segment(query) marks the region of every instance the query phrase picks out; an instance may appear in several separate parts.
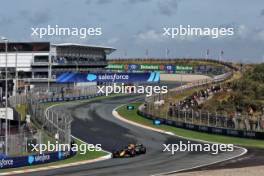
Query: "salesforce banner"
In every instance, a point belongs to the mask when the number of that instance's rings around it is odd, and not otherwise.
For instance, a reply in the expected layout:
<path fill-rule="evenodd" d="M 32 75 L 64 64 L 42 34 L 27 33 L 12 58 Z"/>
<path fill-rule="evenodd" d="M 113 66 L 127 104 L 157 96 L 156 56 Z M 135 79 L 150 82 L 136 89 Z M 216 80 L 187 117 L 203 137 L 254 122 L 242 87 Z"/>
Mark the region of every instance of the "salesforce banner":
<path fill-rule="evenodd" d="M 160 78 L 160 73 L 158 72 L 150 72 L 146 73 L 65 73 L 58 75 L 56 75 L 56 79 L 57 83 L 77 82 L 117 82 L 122 83 L 141 82 L 159 82 Z"/>
<path fill-rule="evenodd" d="M 76 154 L 76 152 L 69 151 L 65 151 L 63 152 L 54 152 L 38 155 L 21 156 L 15 157 L 6 157 L 0 158 L 0 169 L 10 168 L 26 166 L 31 166 L 31 165 L 47 163 L 56 161 L 63 160 L 72 156 Z"/>

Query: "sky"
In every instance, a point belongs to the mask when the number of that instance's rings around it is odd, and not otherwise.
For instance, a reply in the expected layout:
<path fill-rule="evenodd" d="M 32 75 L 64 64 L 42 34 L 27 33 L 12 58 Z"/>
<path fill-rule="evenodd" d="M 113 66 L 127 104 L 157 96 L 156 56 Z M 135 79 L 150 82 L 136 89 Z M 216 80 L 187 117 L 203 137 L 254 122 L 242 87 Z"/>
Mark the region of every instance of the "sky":
<path fill-rule="evenodd" d="M 184 57 L 193 58 L 198 58 L 205 57 L 207 48 L 209 51 L 209 57 L 217 59 L 220 57 L 220 50 L 224 51 L 223 59 L 232 61 L 255 62 L 264 62 L 264 0 L 258 0 L 251 1 L 245 0 L 149 0 L 42 0 L 9 0 L 1 2 L 0 11 L 0 36 L 4 36 L 11 41 L 49 41 L 53 43 L 61 43 L 65 42 L 109 46 L 118 49 L 108 57 L 112 58 L 135 57 L 146 57 L 146 50 L 148 50 L 148 57 L 166 57 L 166 49 L 167 51 L 167 57 L 175 57 L 180 58 Z M 234 35 L 222 37 L 215 39 L 208 37 L 193 36 L 187 37 L 166 38 L 162 37 L 163 27 L 177 27 L 180 25 L 190 25 L 194 27 L 230 27 L 234 28 Z M 102 35 L 98 36 L 92 36 L 82 39 L 76 36 L 46 36 L 41 38 L 31 35 L 32 28 L 47 27 L 47 25 L 65 27 L 98 27 L 102 28 Z"/>

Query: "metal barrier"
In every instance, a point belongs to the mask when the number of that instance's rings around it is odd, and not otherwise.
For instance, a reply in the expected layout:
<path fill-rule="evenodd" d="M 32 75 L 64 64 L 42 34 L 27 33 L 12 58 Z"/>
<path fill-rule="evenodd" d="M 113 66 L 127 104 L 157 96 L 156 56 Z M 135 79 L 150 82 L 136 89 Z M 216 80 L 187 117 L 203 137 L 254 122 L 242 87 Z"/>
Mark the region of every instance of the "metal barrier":
<path fill-rule="evenodd" d="M 37 144 L 41 144 L 43 140 L 43 133 L 39 130 L 36 130 L 32 131 L 23 131 L 16 134 L 9 134 L 7 138 L 8 144 L 8 151 L 7 149 L 8 156 L 21 156 L 26 155 L 31 152 L 28 147 L 28 143 L 33 141 Z M 4 142 L 5 140 L 5 136 L 0 136 L 0 153 L 5 153 L 5 146 Z"/>
<path fill-rule="evenodd" d="M 16 134 L 8 134 L 8 152 L 9 156 L 19 156 L 24 155 L 28 153 L 27 148 L 27 144 L 28 140 L 35 140 L 36 143 L 44 143 L 50 140 L 53 142 L 57 141 L 60 144 L 71 144 L 71 125 L 72 119 L 71 114 L 61 110 L 46 109 L 49 107 L 45 103 L 51 102 L 89 99 L 96 96 L 100 96 L 103 94 L 97 94 L 97 85 L 93 85 L 88 87 L 83 87 L 85 86 L 69 89 L 71 88 L 64 89 L 62 92 L 61 88 L 51 88 L 52 93 L 48 92 L 46 88 L 38 88 L 32 89 L 25 94 L 21 94 L 16 96 L 9 97 L 8 102 L 10 107 L 14 108 L 14 109 L 18 107 L 18 105 L 26 107 L 26 114 L 28 114 L 27 120 L 28 122 L 29 118 L 32 123 L 24 123 L 23 128 L 19 128 Z M 5 142 L 5 136 L 0 136 L 0 152 L 4 153 L 5 149 L 4 140 Z M 27 131 L 25 132 L 25 128 Z M 32 126 L 30 125 L 35 124 Z"/>
<path fill-rule="evenodd" d="M 260 139 L 264 139 L 264 132 L 254 131 L 241 130 L 229 128 L 225 128 L 213 126 L 210 126 L 184 122 L 170 119 L 166 119 L 162 117 L 156 116 L 154 116 L 150 114 L 148 114 L 140 109 L 138 111 L 138 114 L 148 119 L 155 121 L 159 120 L 160 122 L 160 124 L 164 124 L 172 126 L 179 128 L 182 128 L 196 131 L 205 132 L 212 134 L 219 134 L 229 136 L 247 138 Z"/>

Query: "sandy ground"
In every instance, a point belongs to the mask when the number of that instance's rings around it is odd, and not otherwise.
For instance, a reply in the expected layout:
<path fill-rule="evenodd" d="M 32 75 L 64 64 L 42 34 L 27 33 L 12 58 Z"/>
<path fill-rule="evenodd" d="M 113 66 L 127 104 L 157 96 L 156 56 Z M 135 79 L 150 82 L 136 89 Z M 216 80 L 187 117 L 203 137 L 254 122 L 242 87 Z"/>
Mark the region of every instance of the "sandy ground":
<path fill-rule="evenodd" d="M 183 74 L 161 74 L 160 77 L 161 81 L 176 81 L 178 82 L 182 80 L 184 82 L 190 82 L 199 80 L 212 79 L 211 77 L 203 75 L 199 75 Z"/>
<path fill-rule="evenodd" d="M 173 176 L 263 176 L 264 174 L 264 166 L 257 166 L 255 167 L 248 167 L 232 169 L 223 169 L 219 170 L 201 171 L 191 172 L 183 173 L 173 174 Z"/>

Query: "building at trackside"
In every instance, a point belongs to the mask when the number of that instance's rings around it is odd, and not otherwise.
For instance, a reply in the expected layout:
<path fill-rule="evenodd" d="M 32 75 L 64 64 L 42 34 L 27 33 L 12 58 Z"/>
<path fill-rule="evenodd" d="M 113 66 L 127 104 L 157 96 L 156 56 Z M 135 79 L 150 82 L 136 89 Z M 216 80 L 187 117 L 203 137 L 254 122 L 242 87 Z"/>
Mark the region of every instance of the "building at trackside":
<path fill-rule="evenodd" d="M 56 78 L 56 74 L 63 72 L 73 72 L 77 71 L 80 72 L 99 71 L 108 65 L 107 64 L 106 57 L 116 49 L 110 47 L 87 45 L 70 43 L 52 44 L 49 42 L 9 42 L 8 45 L 7 59 L 8 77 L 12 79 L 9 80 L 9 84 L 16 84 L 15 80 L 16 70 L 17 68 L 18 82 L 20 88 L 25 87 L 25 85 L 46 86 L 48 81 L 54 85 Z M 0 79 L 2 84 L 4 84 L 5 74 L 5 64 L 6 66 L 5 57 L 5 43 L 0 43 Z"/>

